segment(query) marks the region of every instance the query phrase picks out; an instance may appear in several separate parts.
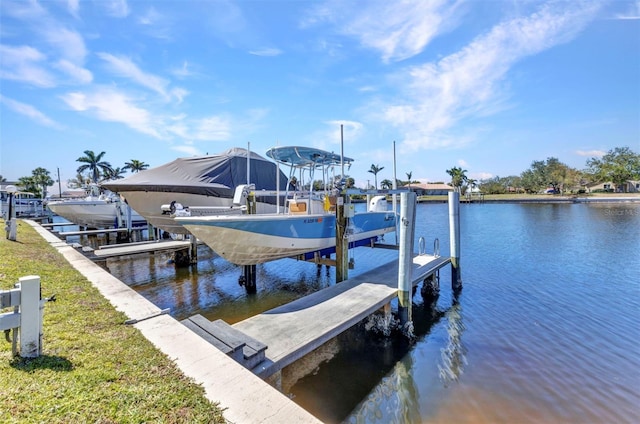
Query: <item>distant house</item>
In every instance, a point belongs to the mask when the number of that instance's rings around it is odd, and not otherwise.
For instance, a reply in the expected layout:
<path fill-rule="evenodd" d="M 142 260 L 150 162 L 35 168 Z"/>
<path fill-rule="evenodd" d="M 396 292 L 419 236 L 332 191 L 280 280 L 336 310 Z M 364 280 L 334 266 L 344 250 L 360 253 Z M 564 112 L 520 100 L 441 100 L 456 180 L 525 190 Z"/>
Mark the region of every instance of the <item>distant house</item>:
<path fill-rule="evenodd" d="M 640 192 L 640 181 L 630 180 L 619 186 L 617 186 L 611 182 L 606 182 L 588 185 L 586 190 L 589 192 L 602 191 L 606 192 L 627 193 L 636 193 Z"/>
<path fill-rule="evenodd" d="M 454 191 L 453 187 L 447 184 L 441 183 L 423 183 L 419 184 L 413 184 L 404 187 L 409 188 L 417 194 L 418 196 L 423 195 L 446 195 L 450 192 Z"/>

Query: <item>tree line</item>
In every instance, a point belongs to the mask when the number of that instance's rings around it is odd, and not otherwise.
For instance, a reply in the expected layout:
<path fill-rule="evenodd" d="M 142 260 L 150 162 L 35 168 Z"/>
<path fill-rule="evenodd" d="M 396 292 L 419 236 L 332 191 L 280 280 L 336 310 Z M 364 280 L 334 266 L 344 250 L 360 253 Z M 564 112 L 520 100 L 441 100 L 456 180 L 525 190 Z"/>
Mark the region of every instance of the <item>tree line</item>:
<path fill-rule="evenodd" d="M 616 187 L 626 191 L 627 187 L 627 182 L 640 180 L 640 155 L 627 147 L 617 147 L 610 150 L 600 158 L 594 157 L 587 160 L 585 169 L 579 170 L 566 165 L 557 158 L 551 156 L 545 160 L 539 160 L 533 161 L 530 167 L 519 175 L 504 177 L 496 177 L 479 181 L 478 186 L 483 193 L 490 194 L 500 194 L 512 192 L 537 193 L 546 190 L 559 194 L 584 192 L 589 185 L 610 182 Z"/>
<path fill-rule="evenodd" d="M 617 187 L 625 189 L 628 181 L 640 181 L 640 155 L 627 147 L 617 147 L 610 150 L 600 158 L 594 157 L 587 160 L 585 169 L 579 170 L 571 167 L 562 162 L 558 158 L 550 157 L 545 160 L 534 160 L 530 167 L 519 175 L 515 175 L 504 177 L 496 177 L 479 180 L 470 178 L 466 175 L 468 171 L 460 167 L 453 167 L 445 171 L 451 178 L 449 184 L 458 192 L 464 193 L 470 189 L 477 189 L 486 194 L 525 193 L 537 193 L 548 190 L 554 193 L 563 194 L 569 192 L 578 192 L 582 191 L 591 184 L 610 182 Z M 396 180 L 397 187 L 409 186 L 420 181 L 412 181 L 412 172 L 407 172 L 407 180 Z M 384 167 L 372 164 L 369 172 L 375 175 L 375 185 L 367 188 L 377 188 L 377 175 Z M 392 188 L 392 180 L 384 179 L 381 183 L 381 189 Z"/>
<path fill-rule="evenodd" d="M 535 160 L 528 169 L 517 175 L 476 180 L 466 176 L 467 171 L 457 166 L 445 171 L 451 178 L 450 183 L 455 190 L 464 194 L 468 189 L 477 189 L 486 194 L 525 193 L 536 193 L 549 189 L 556 193 L 579 192 L 590 184 L 610 182 L 617 187 L 626 187 L 627 181 L 640 181 L 640 155 L 628 147 L 617 147 L 610 150 L 600 158 L 592 157 L 586 161 L 586 169 L 580 170 L 570 167 L 554 157 L 550 157 L 545 160 Z M 71 188 L 82 188 L 92 183 L 123 178 L 127 171 L 134 173 L 147 169 L 149 165 L 142 161 L 134 159 L 126 162 L 123 167 L 114 167 L 108 162 L 104 160 L 105 152 L 96 153 L 85 149 L 84 155 L 75 160 L 81 164 L 77 169 L 77 177 L 67 180 L 67 186 Z M 46 189 L 55 182 L 46 168 L 39 167 L 32 171 L 32 176 L 22 177 L 17 182 L 24 190 L 46 198 Z M 367 188 L 378 188 L 378 174 L 385 168 L 373 163 L 368 171 L 374 175 L 374 186 L 369 184 Z M 412 180 L 412 172 L 406 172 L 407 180 L 396 179 L 396 187 L 409 186 L 420 181 Z M 355 187 L 355 180 L 349 176 L 338 176 L 347 188 Z M 394 183 L 388 179 L 383 179 L 380 185 L 381 189 L 391 189 Z M 314 189 L 321 189 L 322 181 L 313 181 Z M 0 182 L 6 180 L 0 174 Z"/>
<path fill-rule="evenodd" d="M 142 161 L 134 159 L 126 162 L 123 167 L 114 167 L 108 162 L 104 160 L 105 152 L 96 153 L 90 150 L 85 150 L 84 155 L 75 160 L 82 164 L 77 168 L 75 177 L 66 181 L 69 188 L 82 188 L 87 186 L 92 183 L 96 184 L 100 182 L 105 181 L 124 178 L 124 174 L 128 171 L 135 173 L 146 169 L 150 166 Z M 17 183 L 24 191 L 33 193 L 41 198 L 45 198 L 47 194 L 47 188 L 56 182 L 52 177 L 49 170 L 39 167 L 33 170 L 31 176 L 20 177 Z M 0 176 L 0 182 L 6 180 Z"/>

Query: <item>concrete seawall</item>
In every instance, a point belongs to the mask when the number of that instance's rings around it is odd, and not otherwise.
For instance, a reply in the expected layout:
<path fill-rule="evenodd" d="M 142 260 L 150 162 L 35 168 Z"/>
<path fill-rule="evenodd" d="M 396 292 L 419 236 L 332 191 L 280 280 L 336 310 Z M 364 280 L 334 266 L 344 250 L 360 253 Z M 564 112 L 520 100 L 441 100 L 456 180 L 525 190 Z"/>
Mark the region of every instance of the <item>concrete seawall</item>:
<path fill-rule="evenodd" d="M 184 374 L 203 386 L 207 399 L 224 409 L 224 416 L 229 422 L 244 423 L 321 423 L 318 419 L 292 401 L 286 396 L 194 333 L 171 316 L 164 314 L 162 310 L 70 246 L 33 221 L 26 220 L 43 238 L 59 251 L 74 268 L 89 280 L 116 309 L 124 313 L 138 330 L 161 351 L 174 361 Z"/>

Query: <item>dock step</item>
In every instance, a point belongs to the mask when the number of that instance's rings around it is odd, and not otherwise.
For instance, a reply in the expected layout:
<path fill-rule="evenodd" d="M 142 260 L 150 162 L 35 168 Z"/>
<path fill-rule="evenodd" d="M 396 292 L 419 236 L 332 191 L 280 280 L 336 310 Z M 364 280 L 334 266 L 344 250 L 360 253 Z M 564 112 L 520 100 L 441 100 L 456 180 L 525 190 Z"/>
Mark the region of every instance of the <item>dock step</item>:
<path fill-rule="evenodd" d="M 208 342 L 216 347 L 247 368 L 252 369 L 265 359 L 265 355 L 266 345 L 234 328 L 221 319 L 214 321 L 210 321 L 203 316 L 198 314 L 181 321 L 186 326 Z"/>

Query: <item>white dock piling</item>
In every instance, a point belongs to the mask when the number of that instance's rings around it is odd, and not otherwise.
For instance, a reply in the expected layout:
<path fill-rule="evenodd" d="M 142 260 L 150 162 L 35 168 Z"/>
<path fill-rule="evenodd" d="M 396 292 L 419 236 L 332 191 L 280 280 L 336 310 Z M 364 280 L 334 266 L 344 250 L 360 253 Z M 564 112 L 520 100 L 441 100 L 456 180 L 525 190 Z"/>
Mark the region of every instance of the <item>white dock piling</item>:
<path fill-rule="evenodd" d="M 462 285 L 460 265 L 460 233 L 459 198 L 460 194 L 457 192 L 449 192 L 448 195 L 449 217 L 450 235 L 451 276 L 452 291 L 457 292 L 462 289 Z"/>
<path fill-rule="evenodd" d="M 405 326 L 412 322 L 412 312 L 411 308 L 412 300 L 412 276 L 411 276 L 413 252 L 413 244 L 415 232 L 416 194 L 413 192 L 401 193 L 400 206 L 399 262 L 398 275 L 398 313 L 401 325 Z"/>

